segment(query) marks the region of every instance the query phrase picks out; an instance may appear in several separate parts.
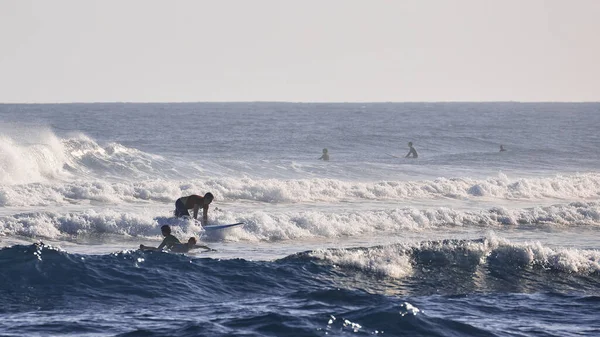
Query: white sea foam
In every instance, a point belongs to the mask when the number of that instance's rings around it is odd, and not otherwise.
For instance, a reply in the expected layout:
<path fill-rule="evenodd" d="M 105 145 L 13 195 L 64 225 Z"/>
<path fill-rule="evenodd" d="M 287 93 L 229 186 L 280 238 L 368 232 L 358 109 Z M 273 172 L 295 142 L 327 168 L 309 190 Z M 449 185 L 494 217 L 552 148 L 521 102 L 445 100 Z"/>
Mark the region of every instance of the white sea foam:
<path fill-rule="evenodd" d="M 70 138 L 63 140 L 66 154 L 70 158 L 71 170 L 85 177 L 107 177 L 120 180 L 163 177 L 172 175 L 173 171 L 173 166 L 168 163 L 163 157 L 147 153 L 112 142 L 103 146 L 99 145 L 96 141 L 82 134 L 78 134 Z"/>
<path fill-rule="evenodd" d="M 442 177 L 430 180 L 350 180 L 318 177 L 297 179 L 272 178 L 268 179 L 251 178 L 239 170 L 237 160 L 229 169 L 226 163 L 217 164 L 210 162 L 204 165 L 212 169 L 208 172 L 195 163 L 175 163 L 160 156 L 148 153 L 113 142 L 103 145 L 80 133 L 62 139 L 45 129 L 39 128 L 17 136 L 8 134 L 0 136 L 0 206 L 21 206 L 58 205 L 81 201 L 120 202 L 136 202 L 140 200 L 150 200 L 160 202 L 172 201 L 183 194 L 213 192 L 219 200 L 246 200 L 271 203 L 324 202 L 341 202 L 357 200 L 389 201 L 451 199 L 460 200 L 478 200 L 483 198 L 509 200 L 561 199 L 600 198 L 600 173 L 586 173 L 533 178 L 510 177 L 501 173 L 497 176 L 484 179 Z M 270 170 L 278 170 L 279 164 L 266 162 L 265 166 L 271 165 Z"/>
<path fill-rule="evenodd" d="M 497 199 L 503 200 L 572 199 L 598 199 L 600 195 L 600 174 L 593 173 L 560 176 L 509 181 L 506 177 L 492 178 L 485 180 L 457 179 L 439 179 L 432 181 L 389 181 L 367 182 L 344 181 L 324 178 L 288 180 L 274 179 L 229 178 L 180 180 L 158 179 L 147 179 L 112 182 L 105 180 L 91 179 L 57 183 L 12 184 L 0 186 L 0 205 L 9 206 L 28 206 L 58 204 L 67 204 L 75 201 L 136 202 L 142 200 L 149 200 L 161 202 L 171 202 L 184 195 L 212 192 L 218 200 L 225 201 L 245 200 L 270 203 L 327 202 L 341 202 L 367 200 L 372 201 L 399 201 L 432 200 L 444 198 L 463 200 Z"/>
<path fill-rule="evenodd" d="M 356 268 L 373 275 L 385 276 L 395 278 L 402 278 L 411 274 L 413 267 L 408 256 L 399 251 L 397 246 L 388 246 L 386 247 L 363 249 L 339 249 L 317 250 L 310 253 L 310 256 L 326 261 L 331 264 L 345 268 Z"/>
<path fill-rule="evenodd" d="M 203 231 L 200 225 L 195 221 L 172 218 L 156 217 L 144 214 L 123 213 L 112 211 L 97 212 L 93 210 L 86 211 L 88 212 L 59 214 L 54 212 L 41 212 L 25 213 L 0 219 L 0 235 L 28 237 L 36 240 L 43 239 L 64 240 L 83 243 L 94 242 L 104 242 L 107 235 L 114 239 L 125 239 L 133 237 L 157 240 L 162 239 L 160 227 L 165 224 L 171 226 L 173 234 L 183 239 L 192 236 L 196 237 Z"/>
<path fill-rule="evenodd" d="M 381 247 L 362 248 L 324 249 L 312 251 L 309 255 L 337 267 L 349 269 L 357 269 L 374 276 L 384 276 L 394 278 L 402 278 L 411 275 L 418 266 L 419 260 L 419 254 L 426 254 L 428 264 L 433 256 L 444 261 L 437 263 L 443 266 L 452 264 L 447 261 L 456 262 L 457 258 L 466 259 L 469 265 L 474 266 L 485 264 L 491 261 L 495 263 L 509 267 L 538 267 L 558 271 L 585 275 L 600 272 L 600 251 L 564 248 L 552 248 L 545 246 L 539 242 L 512 243 L 508 240 L 492 235 L 482 240 L 474 241 L 462 240 L 428 241 L 398 244 Z"/>
<path fill-rule="evenodd" d="M 49 131 L 44 129 L 38 130 L 21 130 L 22 134 L 17 138 L 5 133 L 0 135 L 0 185 L 23 184 L 35 182 L 42 182 L 66 178 L 68 174 L 63 168 L 68 160 L 61 140 Z M 3 129 L 7 127 L 3 125 Z"/>
<path fill-rule="evenodd" d="M 97 178 L 101 177 L 121 180 L 146 178 L 159 178 L 179 176 L 171 163 L 160 156 L 147 153 L 112 142 L 102 146 L 94 140 L 83 134 L 77 133 L 65 138 L 60 138 L 47 129 L 38 127 L 32 128 L 26 128 L 20 127 L 21 130 L 12 130 L 7 133 L 0 134 L 0 185 L 11 185 L 44 182 L 44 183 Z"/>
<path fill-rule="evenodd" d="M 315 210 L 309 211 L 297 210 L 277 211 L 268 210 L 225 211 L 217 208 L 210 212 L 211 221 L 217 224 L 244 222 L 245 226 L 227 231 L 223 239 L 230 241 L 263 242 L 276 242 L 292 240 L 319 238 L 337 238 L 360 237 L 385 234 L 401 235 L 407 231 L 414 232 L 443 229 L 500 229 L 524 227 L 529 228 L 557 228 L 579 226 L 597 229 L 600 225 L 600 203 L 576 203 L 514 210 L 494 209 L 475 211 L 461 211 L 445 208 L 428 209 L 396 208 L 381 210 L 347 210 L 337 211 Z M 135 209 L 123 212 L 107 209 L 100 211 L 92 209 L 79 212 L 57 212 L 51 211 L 22 213 L 0 217 L 0 232 L 4 235 L 19 235 L 34 238 L 57 238 L 64 236 L 115 234 L 125 236 L 152 236 L 158 234 L 157 228 L 165 224 L 171 225 L 181 229 L 183 235 L 190 236 L 202 230 L 197 225 L 171 217 L 162 215 L 158 212 L 144 208 L 137 211 Z"/>

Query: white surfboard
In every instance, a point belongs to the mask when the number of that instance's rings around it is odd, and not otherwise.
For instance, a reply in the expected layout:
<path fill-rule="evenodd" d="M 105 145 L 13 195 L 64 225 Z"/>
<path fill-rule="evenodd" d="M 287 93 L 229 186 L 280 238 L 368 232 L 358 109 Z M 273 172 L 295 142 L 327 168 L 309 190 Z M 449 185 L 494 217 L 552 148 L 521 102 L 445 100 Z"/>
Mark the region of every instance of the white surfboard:
<path fill-rule="evenodd" d="M 246 224 L 242 222 L 238 223 L 230 224 L 216 225 L 204 226 L 203 228 L 206 230 L 216 230 L 228 228 L 241 225 L 242 225 Z"/>

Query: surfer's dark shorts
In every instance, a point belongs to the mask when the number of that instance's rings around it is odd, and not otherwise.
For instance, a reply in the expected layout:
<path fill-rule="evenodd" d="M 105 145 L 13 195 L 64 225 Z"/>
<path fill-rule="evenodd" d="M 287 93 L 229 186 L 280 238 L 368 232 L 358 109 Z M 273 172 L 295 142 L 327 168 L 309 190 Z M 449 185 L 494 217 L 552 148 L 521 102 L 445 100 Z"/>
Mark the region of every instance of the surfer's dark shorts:
<path fill-rule="evenodd" d="M 189 216 L 191 215 L 189 213 L 185 206 L 181 200 L 182 199 L 177 199 L 176 203 L 175 204 L 176 210 L 175 208 L 174 214 L 176 217 Z"/>

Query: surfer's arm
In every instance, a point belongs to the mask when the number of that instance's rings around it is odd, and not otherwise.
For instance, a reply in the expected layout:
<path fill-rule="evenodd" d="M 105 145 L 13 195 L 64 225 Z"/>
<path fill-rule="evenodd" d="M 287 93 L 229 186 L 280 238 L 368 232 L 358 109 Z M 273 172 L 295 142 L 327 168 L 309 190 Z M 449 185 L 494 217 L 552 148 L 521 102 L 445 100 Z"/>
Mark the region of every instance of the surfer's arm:
<path fill-rule="evenodd" d="M 193 249 L 204 249 L 210 251 L 215 251 L 215 250 L 207 246 L 201 245 L 196 245 L 192 247 L 191 246 L 190 250 Z"/>
<path fill-rule="evenodd" d="M 416 150 L 413 148 L 412 147 L 409 151 L 409 153 L 404 157 L 406 158 L 411 157 L 411 154 L 413 158 L 417 158 L 418 156 Z"/>
<path fill-rule="evenodd" d="M 209 205 L 204 205 L 203 210 L 202 224 L 203 226 L 207 224 L 208 216 L 208 211 Z"/>
<path fill-rule="evenodd" d="M 195 204 L 193 210 L 193 218 L 196 219 L 197 219 L 199 209 L 200 205 L 199 204 Z"/>
<path fill-rule="evenodd" d="M 161 250 L 168 244 L 168 240 L 166 237 L 157 248 L 154 249 L 157 250 Z"/>

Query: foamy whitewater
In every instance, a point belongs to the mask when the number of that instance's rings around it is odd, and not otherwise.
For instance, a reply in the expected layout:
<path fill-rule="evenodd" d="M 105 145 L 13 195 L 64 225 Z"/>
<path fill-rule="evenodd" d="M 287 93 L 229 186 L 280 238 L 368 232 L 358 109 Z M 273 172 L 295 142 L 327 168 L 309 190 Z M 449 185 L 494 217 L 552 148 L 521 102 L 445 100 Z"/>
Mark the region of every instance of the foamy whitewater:
<path fill-rule="evenodd" d="M 374 103 L 350 104 L 248 103 L 116 104 L 78 104 L 0 105 L 0 336 L 289 336 L 600 336 L 600 180 L 600 103 Z M 192 220 L 173 218 L 174 201 L 183 195 L 214 193 L 209 213 L 210 224 L 246 223 L 242 226 L 209 233 Z M 196 250 L 185 254 L 138 251 L 139 244 L 158 246 L 161 240 L 160 226 L 167 224 L 181 241 L 193 236 L 215 251 Z M 420 158 L 404 158 L 412 141 Z M 330 161 L 318 160 L 324 147 L 329 151 Z"/>

